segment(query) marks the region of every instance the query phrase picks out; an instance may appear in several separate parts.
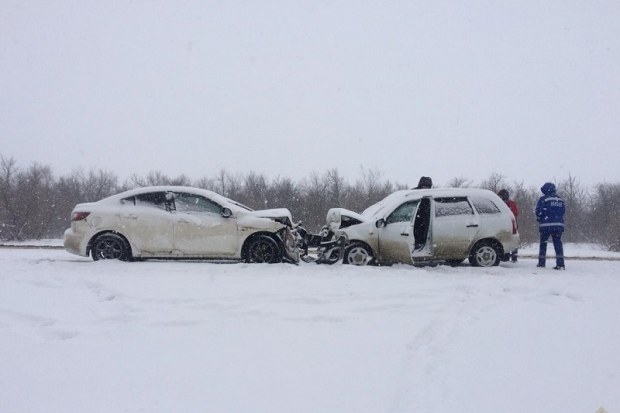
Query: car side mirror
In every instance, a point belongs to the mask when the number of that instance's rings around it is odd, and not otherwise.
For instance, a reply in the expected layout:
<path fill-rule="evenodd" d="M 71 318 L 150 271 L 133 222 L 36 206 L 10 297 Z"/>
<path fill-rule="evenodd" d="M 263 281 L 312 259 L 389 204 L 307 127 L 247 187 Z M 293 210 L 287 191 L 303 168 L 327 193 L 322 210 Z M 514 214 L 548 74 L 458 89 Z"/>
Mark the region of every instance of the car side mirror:
<path fill-rule="evenodd" d="M 379 228 L 385 227 L 386 223 L 385 219 L 383 218 L 381 218 L 377 220 L 375 224 L 376 227 Z"/>
<path fill-rule="evenodd" d="M 223 208 L 221 211 L 221 213 L 222 217 L 227 218 L 231 217 L 232 215 L 232 211 L 228 208 Z"/>

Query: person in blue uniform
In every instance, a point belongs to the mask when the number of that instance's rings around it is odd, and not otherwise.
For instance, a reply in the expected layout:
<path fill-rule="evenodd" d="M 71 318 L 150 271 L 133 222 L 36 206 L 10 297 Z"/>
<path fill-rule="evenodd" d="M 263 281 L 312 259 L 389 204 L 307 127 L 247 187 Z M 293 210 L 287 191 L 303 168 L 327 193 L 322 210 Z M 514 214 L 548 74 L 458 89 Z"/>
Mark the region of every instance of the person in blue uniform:
<path fill-rule="evenodd" d="M 540 239 L 539 255 L 537 267 L 545 267 L 547 244 L 549 237 L 552 238 L 556 256 L 556 265 L 553 269 L 560 270 L 565 270 L 565 266 L 562 241 L 561 239 L 564 228 L 565 203 L 556 193 L 556 188 L 553 183 L 547 182 L 540 188 L 543 195 L 539 199 L 535 210 L 537 221 L 539 225 Z"/>

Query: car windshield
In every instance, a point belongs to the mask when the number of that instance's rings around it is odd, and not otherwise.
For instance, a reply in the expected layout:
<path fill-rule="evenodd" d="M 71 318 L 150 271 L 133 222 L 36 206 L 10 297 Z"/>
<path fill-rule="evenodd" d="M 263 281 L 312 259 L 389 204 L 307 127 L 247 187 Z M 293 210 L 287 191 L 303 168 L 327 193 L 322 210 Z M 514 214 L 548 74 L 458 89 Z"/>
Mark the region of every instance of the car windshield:
<path fill-rule="evenodd" d="M 403 193 L 408 191 L 398 191 L 389 195 L 385 198 L 377 203 L 369 207 L 362 212 L 361 215 L 368 218 L 376 216 L 385 213 L 388 208 L 394 207 L 398 204 L 402 203 L 404 197 Z"/>
<path fill-rule="evenodd" d="M 254 211 L 254 210 L 242 204 L 235 201 L 231 200 L 227 198 L 226 198 L 228 202 L 229 202 L 234 205 L 239 207 L 248 211 Z"/>

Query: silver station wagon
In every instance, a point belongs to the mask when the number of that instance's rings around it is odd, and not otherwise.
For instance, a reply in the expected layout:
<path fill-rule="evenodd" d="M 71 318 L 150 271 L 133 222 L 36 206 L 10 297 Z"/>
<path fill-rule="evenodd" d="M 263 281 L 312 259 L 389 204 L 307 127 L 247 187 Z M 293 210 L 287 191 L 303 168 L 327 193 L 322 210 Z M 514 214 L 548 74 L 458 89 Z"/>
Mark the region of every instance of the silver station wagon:
<path fill-rule="evenodd" d="M 327 228 L 334 233 L 334 239 L 344 239 L 344 263 L 357 265 L 374 264 L 409 263 L 444 261 L 456 267 L 468 258 L 471 265 L 487 267 L 498 265 L 505 255 L 518 246 L 519 238 L 515 217 L 507 206 L 496 194 L 488 190 L 467 188 L 463 189 L 430 189 L 397 191 L 359 214 L 342 208 L 329 209 L 327 216 Z"/>
<path fill-rule="evenodd" d="M 234 201 L 210 191 L 192 187 L 161 186 L 135 189 L 106 198 L 97 202 L 78 204 L 72 212 L 71 227 L 64 232 L 64 244 L 67 251 L 82 256 L 92 255 L 93 260 L 108 259 L 173 258 L 242 260 L 247 262 L 272 263 L 283 261 L 298 263 L 299 255 L 293 234 L 290 211 L 285 208 L 254 211 Z"/>

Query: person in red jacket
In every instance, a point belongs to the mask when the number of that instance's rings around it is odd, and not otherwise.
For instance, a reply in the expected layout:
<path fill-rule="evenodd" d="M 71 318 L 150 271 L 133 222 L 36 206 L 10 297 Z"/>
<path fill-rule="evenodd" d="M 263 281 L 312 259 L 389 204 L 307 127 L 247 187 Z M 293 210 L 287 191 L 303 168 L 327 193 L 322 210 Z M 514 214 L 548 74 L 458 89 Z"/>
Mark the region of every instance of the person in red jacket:
<path fill-rule="evenodd" d="M 507 205 L 512 212 L 516 220 L 518 216 L 518 209 L 517 204 L 514 200 L 510 199 L 509 192 L 505 189 L 501 189 L 498 193 L 498 195 Z M 511 259 L 513 263 L 517 263 L 518 248 L 511 252 Z"/>

